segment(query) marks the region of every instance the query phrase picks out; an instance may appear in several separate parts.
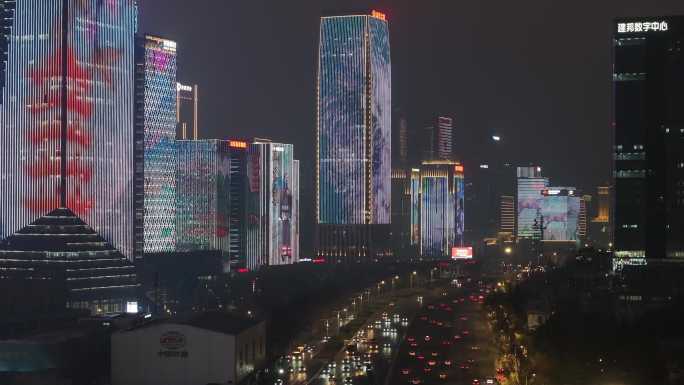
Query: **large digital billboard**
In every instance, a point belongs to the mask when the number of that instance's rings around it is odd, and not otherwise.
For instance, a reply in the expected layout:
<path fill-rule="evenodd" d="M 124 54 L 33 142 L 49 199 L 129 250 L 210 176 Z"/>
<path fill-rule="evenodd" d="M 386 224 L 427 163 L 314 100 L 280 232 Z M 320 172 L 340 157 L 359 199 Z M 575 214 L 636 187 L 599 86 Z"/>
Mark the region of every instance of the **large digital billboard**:
<path fill-rule="evenodd" d="M 133 179 L 134 105 L 133 100 L 134 38 L 137 18 L 135 2 L 128 0 L 92 1 L 67 0 L 68 14 L 63 16 L 62 1 L 23 0 L 17 2 L 9 40 L 6 79 L 0 111 L 1 128 L 6 134 L 0 136 L 0 173 L 3 177 L 0 219 L 0 238 L 3 238 L 64 203 L 129 258 L 133 252 Z M 62 148 L 63 132 L 66 139 Z M 66 76 L 67 82 L 60 82 Z"/>
<path fill-rule="evenodd" d="M 376 224 L 389 224 L 391 207 L 391 88 L 391 69 L 389 31 L 386 20 L 374 17 L 368 18 L 371 51 L 370 60 L 372 100 L 371 115 L 373 152 L 372 156 L 373 216 L 372 222 Z"/>
<path fill-rule="evenodd" d="M 389 224 L 391 200 L 391 68 L 388 26 L 386 21 L 367 15 L 325 17 L 321 18 L 318 72 L 317 180 L 317 221 L 321 224 Z"/>
<path fill-rule="evenodd" d="M 230 238 L 229 229 L 231 208 L 230 203 L 231 166 L 230 149 L 227 141 L 217 140 L 177 140 L 177 185 L 176 196 L 177 204 L 176 227 L 177 247 L 179 251 L 219 250 L 226 254 L 230 251 Z"/>
<path fill-rule="evenodd" d="M 449 178 L 445 175 L 443 176 L 422 176 L 421 207 L 421 255 L 432 257 L 443 257 L 449 254 L 451 245 L 453 245 L 454 229 L 454 222 L 453 215 L 455 208 L 453 204 L 453 195 L 449 190 Z"/>
<path fill-rule="evenodd" d="M 299 257 L 299 199 L 299 165 L 293 158 L 294 151 L 291 144 L 274 143 L 269 141 L 257 141 L 249 145 L 247 170 L 250 180 L 250 187 L 247 197 L 246 249 L 247 267 L 253 270 L 265 265 L 279 265 L 295 263 Z"/>
<path fill-rule="evenodd" d="M 517 204 L 518 226 L 517 232 L 519 238 L 539 239 L 541 235 L 539 231 L 538 226 L 541 217 L 542 205 L 542 192 L 548 185 L 548 179 L 540 177 L 522 177 L 517 179 L 518 187 L 518 200 Z"/>
<path fill-rule="evenodd" d="M 270 212 L 270 235 L 272 247 L 270 254 L 270 265 L 289 264 L 293 262 L 293 235 L 295 235 L 293 229 L 293 199 L 292 192 L 293 160 L 292 145 L 273 144 L 271 147 L 271 184 L 270 188 L 271 192 Z"/>
<path fill-rule="evenodd" d="M 473 248 L 471 247 L 454 247 L 452 248 L 451 257 L 453 259 L 472 259 L 473 257 Z"/>
<path fill-rule="evenodd" d="M 543 223 L 543 240 L 548 241 L 574 241 L 578 240 L 578 224 L 580 205 L 580 196 L 574 196 L 574 189 L 570 188 L 550 188 L 544 190 L 542 195 L 541 216 L 540 223 Z"/>

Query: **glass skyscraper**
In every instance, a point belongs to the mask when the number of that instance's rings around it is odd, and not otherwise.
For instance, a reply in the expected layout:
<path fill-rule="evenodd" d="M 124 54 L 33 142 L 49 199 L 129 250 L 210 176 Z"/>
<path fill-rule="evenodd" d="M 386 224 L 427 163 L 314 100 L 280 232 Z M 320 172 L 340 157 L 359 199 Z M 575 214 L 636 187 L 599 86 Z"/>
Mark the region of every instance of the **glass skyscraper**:
<path fill-rule="evenodd" d="M 369 225 L 390 225 L 391 179 L 391 66 L 388 24 L 384 14 L 375 11 L 364 14 L 321 17 L 318 61 L 317 104 L 317 185 L 316 216 L 319 227 L 319 253 L 343 256 L 350 254 L 361 256 L 369 254 Z M 355 232 L 354 241 L 343 240 L 338 233 Z"/>
<path fill-rule="evenodd" d="M 684 67 L 684 16 L 619 19 L 613 23 L 613 92 L 612 96 L 614 140 L 614 244 L 616 267 L 624 263 L 643 264 L 647 259 L 684 258 L 684 156 Z"/>
<path fill-rule="evenodd" d="M 4 14 L 12 16 L 2 20 L 2 31 L 10 35 L 1 45 L 0 50 L 6 50 L 7 61 L 3 73 L 0 123 L 3 133 L 0 137 L 0 228 L 0 240 L 59 207 L 69 208 L 128 258 L 132 258 L 134 246 L 133 206 L 134 80 L 134 42 L 137 14 L 135 2 L 130 0 L 90 1 L 60 0 L 19 0 L 2 2 Z"/>
<path fill-rule="evenodd" d="M 175 252 L 176 231 L 175 226 L 176 204 L 176 154 L 175 147 L 177 102 L 176 97 L 176 42 L 152 36 L 142 36 L 137 39 L 136 55 L 136 160 L 141 163 L 136 168 L 135 186 L 136 190 L 136 257 L 146 253 Z"/>

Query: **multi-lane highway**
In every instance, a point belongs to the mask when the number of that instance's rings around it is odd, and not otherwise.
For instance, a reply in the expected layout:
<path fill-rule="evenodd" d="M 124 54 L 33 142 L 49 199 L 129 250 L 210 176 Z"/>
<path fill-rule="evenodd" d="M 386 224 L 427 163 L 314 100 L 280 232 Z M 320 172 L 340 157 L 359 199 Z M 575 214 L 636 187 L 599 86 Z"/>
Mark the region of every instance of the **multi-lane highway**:
<path fill-rule="evenodd" d="M 299 384 L 356 384 L 360 385 L 371 384 L 385 385 L 404 384 L 490 384 L 496 382 L 495 351 L 482 302 L 491 287 L 475 277 L 459 279 L 446 279 L 436 280 L 420 289 L 410 290 L 394 297 L 392 301 L 378 311 L 362 326 L 358 328 L 339 350 L 325 352 L 325 343 L 314 349 L 305 346 L 301 355 L 294 354 L 288 357 L 288 372 L 280 383 Z"/>
<path fill-rule="evenodd" d="M 403 342 L 387 383 L 392 384 L 480 384 L 495 383 L 496 372 L 495 363 L 496 354 L 492 342 L 492 338 L 481 303 L 489 290 L 488 286 L 475 280 L 464 279 L 445 289 L 439 299 L 425 304 L 411 325 Z"/>

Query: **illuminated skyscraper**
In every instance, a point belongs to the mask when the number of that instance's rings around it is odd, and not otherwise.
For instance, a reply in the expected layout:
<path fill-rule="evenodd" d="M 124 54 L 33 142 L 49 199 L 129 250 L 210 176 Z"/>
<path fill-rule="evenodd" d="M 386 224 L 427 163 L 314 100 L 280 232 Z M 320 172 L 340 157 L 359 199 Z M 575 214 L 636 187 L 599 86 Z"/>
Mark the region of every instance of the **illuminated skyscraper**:
<path fill-rule="evenodd" d="M 539 224 L 541 214 L 543 197 L 541 192 L 548 187 L 549 182 L 548 178 L 542 177 L 541 171 L 541 167 L 518 167 L 517 172 L 517 239 L 534 239 L 538 240 L 542 237 L 539 229 L 534 226 Z"/>
<path fill-rule="evenodd" d="M 645 264 L 647 259 L 684 258 L 684 156 L 684 76 L 684 16 L 645 17 L 616 20 L 613 24 L 613 80 L 612 111 L 614 135 L 614 236 L 614 254 L 617 268 L 623 264 Z"/>
<path fill-rule="evenodd" d="M 299 240 L 299 163 L 293 159 L 293 146 L 289 144 L 274 143 L 266 140 L 256 139 L 249 144 L 247 168 L 248 184 L 247 204 L 246 247 L 247 267 L 253 271 L 261 266 L 284 265 L 298 262 Z"/>
<path fill-rule="evenodd" d="M 1 38 L 0 51 L 7 59 L 3 63 L 0 111 L 0 179 L 0 261 L 0 271 L 25 272 L 25 280 L 49 275 L 63 281 L 69 292 L 67 306 L 101 312 L 123 311 L 128 300 L 135 297 L 135 270 L 128 261 L 134 253 L 134 40 L 137 19 L 135 1 L 113 0 L 105 2 L 66 0 L 5 0 L 0 2 L 3 15 L 0 34 L 9 34 L 9 39 Z"/>
<path fill-rule="evenodd" d="M 369 13 L 326 17 L 321 17 L 318 59 L 317 107 L 318 112 L 316 166 L 317 183 L 316 216 L 318 227 L 318 253 L 323 256 L 362 257 L 380 254 L 372 241 L 374 230 L 371 225 L 384 225 L 389 234 L 391 191 L 391 67 L 388 23 L 384 14 L 374 11 Z"/>
<path fill-rule="evenodd" d="M 176 178 L 176 154 L 175 147 L 176 123 L 176 42 L 151 36 L 137 38 L 136 53 L 136 142 L 137 162 L 142 161 L 142 167 L 136 167 L 135 187 L 136 191 L 136 256 L 140 256 L 144 253 L 175 252 Z"/>
<path fill-rule="evenodd" d="M 227 272 L 231 264 L 238 263 L 231 259 L 241 252 L 230 247 L 240 248 L 240 242 L 232 239 L 230 230 L 232 209 L 240 209 L 231 205 L 231 191 L 240 191 L 239 183 L 243 180 L 240 168 L 244 163 L 244 154 L 247 146 L 247 142 L 219 140 L 182 140 L 176 142 L 177 153 L 176 194 L 177 203 L 176 212 L 176 235 L 178 251 L 187 252 L 206 250 L 219 250 L 224 257 L 224 268 Z M 237 187 L 232 183 L 238 183 Z"/>
<path fill-rule="evenodd" d="M 190 139 L 194 140 L 198 140 L 199 127 L 198 126 L 198 85 L 189 86 L 177 82 L 176 87 L 177 111 L 176 109 L 177 133 L 177 137 L 182 140 L 186 140 Z"/>
<path fill-rule="evenodd" d="M 2 104 L 3 91 L 7 78 L 6 74 L 8 54 L 9 40 L 11 34 L 14 17 L 14 9 L 16 5 L 16 0 L 0 0 L 0 104 Z"/>
<path fill-rule="evenodd" d="M 2 7 L 15 6 L 13 18 L 3 20 L 3 32 L 12 31 L 7 46 L 7 67 L 3 74 L 2 103 L 0 107 L 0 125 L 5 134 L 0 136 L 0 189 L 0 238 L 4 238 L 59 207 L 68 208 L 129 258 L 133 256 L 134 242 L 133 198 L 134 88 L 134 40 L 137 16 L 134 2 L 127 0 L 115 0 L 104 2 L 87 2 L 71 0 L 19 0 L 14 4 L 5 0 Z"/>
<path fill-rule="evenodd" d="M 464 223 L 464 179 L 463 166 L 457 162 L 445 160 L 435 160 L 433 161 L 423 161 L 420 173 L 420 255 L 427 257 L 449 257 L 453 247 L 463 246 Z"/>

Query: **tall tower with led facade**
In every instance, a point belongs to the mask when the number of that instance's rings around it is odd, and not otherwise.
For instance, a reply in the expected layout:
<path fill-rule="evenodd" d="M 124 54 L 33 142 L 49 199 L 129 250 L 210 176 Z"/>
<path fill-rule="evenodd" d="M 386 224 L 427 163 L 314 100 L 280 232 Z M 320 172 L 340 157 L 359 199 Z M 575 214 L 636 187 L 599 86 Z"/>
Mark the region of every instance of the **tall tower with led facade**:
<path fill-rule="evenodd" d="M 136 30 L 136 4 L 131 0 L 92 1 L 60 0 L 16 0 L 11 20 L 3 20 L 5 31 L 11 31 L 7 44 L 7 58 L 0 110 L 0 125 L 4 134 L 0 136 L 0 190 L 0 239 L 5 238 L 44 215 L 58 208 L 68 208 L 129 258 L 133 255 L 134 235 L 133 227 L 134 59 L 134 38 Z M 4 1 L 4 7 L 13 2 Z"/>
<path fill-rule="evenodd" d="M 176 90 L 176 42 L 149 35 L 138 37 L 136 43 L 136 129 L 135 140 L 136 158 L 142 164 L 135 168 L 135 195 L 136 257 L 148 253 L 175 252 L 176 235 L 175 226 L 176 204 L 176 152 L 175 148 L 177 95 Z"/>
<path fill-rule="evenodd" d="M 317 254 L 323 257 L 366 257 L 381 256 L 389 252 L 381 246 L 374 239 L 387 239 L 388 235 L 379 235 L 384 231 L 389 231 L 391 200 L 391 67 L 388 23 L 384 14 L 374 11 L 355 14 L 321 17 L 319 51 L 318 50 L 316 185 Z"/>
<path fill-rule="evenodd" d="M 66 291 L 67 307 L 89 309 L 95 313 L 120 312 L 126 309 L 137 311 L 135 267 L 127 261 L 134 255 L 134 49 L 137 14 L 135 0 L 85 0 L 0 0 L 0 42 L 0 51 L 3 56 L 0 107 L 0 224 L 0 270 L 7 272 L 0 279 L 12 277 L 27 281 L 50 280 L 56 283 L 55 290 Z"/>
<path fill-rule="evenodd" d="M 275 143 L 264 139 L 255 139 L 248 147 L 247 175 L 248 189 L 246 196 L 246 256 L 248 269 L 255 270 L 262 266 L 283 265 L 299 262 L 299 162 L 294 159 L 294 149 L 292 144 Z"/>

